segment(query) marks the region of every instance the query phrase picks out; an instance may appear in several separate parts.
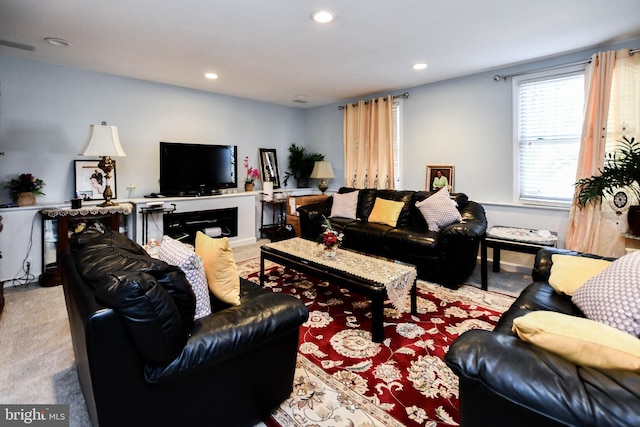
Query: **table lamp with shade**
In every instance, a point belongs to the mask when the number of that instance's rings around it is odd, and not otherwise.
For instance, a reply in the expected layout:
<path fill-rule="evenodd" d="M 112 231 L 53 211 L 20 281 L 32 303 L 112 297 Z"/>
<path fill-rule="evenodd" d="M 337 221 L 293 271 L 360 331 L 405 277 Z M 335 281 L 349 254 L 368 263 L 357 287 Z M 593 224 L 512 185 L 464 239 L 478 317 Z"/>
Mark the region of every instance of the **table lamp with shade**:
<path fill-rule="evenodd" d="M 310 178 L 316 178 L 321 180 L 318 187 L 323 194 L 328 188 L 328 185 L 326 179 L 334 178 L 335 176 L 330 162 L 326 161 L 317 161 L 314 163 L 314 167 L 310 176 Z"/>
<path fill-rule="evenodd" d="M 90 133 L 88 141 L 84 148 L 80 154 L 86 156 L 98 156 L 102 158 L 97 166 L 105 172 L 105 188 L 103 194 L 105 202 L 97 206 L 105 207 L 108 206 L 115 206 L 119 205 L 111 200 L 113 193 L 109 184 L 110 174 L 113 170 L 116 162 L 110 157 L 125 157 L 126 155 L 120 143 L 117 126 L 108 126 L 106 122 L 102 122 L 101 125 L 90 125 Z"/>

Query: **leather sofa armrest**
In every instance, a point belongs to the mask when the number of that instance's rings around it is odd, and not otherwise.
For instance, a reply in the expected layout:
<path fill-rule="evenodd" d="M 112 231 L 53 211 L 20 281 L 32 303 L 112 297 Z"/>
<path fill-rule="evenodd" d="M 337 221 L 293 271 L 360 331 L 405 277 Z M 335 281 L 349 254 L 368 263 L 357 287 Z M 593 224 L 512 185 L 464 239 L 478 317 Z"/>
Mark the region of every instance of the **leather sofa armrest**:
<path fill-rule="evenodd" d="M 298 207 L 297 210 L 299 217 L 301 233 L 301 237 L 309 239 L 315 239 L 321 234 L 324 217 L 329 217 L 331 212 L 333 198 L 331 197 L 322 202 Z"/>
<path fill-rule="evenodd" d="M 445 357 L 445 362 L 462 381 L 473 383 L 488 394 L 522 407 L 522 417 L 526 417 L 527 410 L 535 412 L 568 425 L 640 425 L 640 414 L 637 410 L 638 397 L 637 386 L 640 374 L 622 370 L 600 370 L 576 365 L 559 356 L 524 342 L 516 336 L 481 330 L 472 330 L 464 333 L 453 343 Z M 499 408 L 491 408 L 498 413 Z"/>
<path fill-rule="evenodd" d="M 476 237 L 480 237 L 486 232 L 487 226 L 487 221 L 484 209 L 479 203 L 470 201 L 462 208 L 460 208 L 460 213 L 462 217 L 462 221 L 457 223 L 452 224 L 446 227 L 440 232 L 442 236 L 453 236 Z"/>
<path fill-rule="evenodd" d="M 287 295 L 267 292 L 245 301 L 240 305 L 216 312 L 197 320 L 191 335 L 181 353 L 170 363 L 164 367 L 145 366 L 145 378 L 148 383 L 165 383 L 174 381 L 186 376 L 202 372 L 217 364 L 243 353 L 250 352 L 256 348 L 289 332 L 297 330 L 308 318 L 308 310 L 300 300 Z"/>
<path fill-rule="evenodd" d="M 593 254 L 552 247 L 540 249 L 536 255 L 532 272 L 532 277 L 534 281 L 539 281 L 548 282 L 553 264 L 552 257 L 555 254 L 559 254 L 576 256 L 613 261 L 616 258 L 604 257 Z"/>

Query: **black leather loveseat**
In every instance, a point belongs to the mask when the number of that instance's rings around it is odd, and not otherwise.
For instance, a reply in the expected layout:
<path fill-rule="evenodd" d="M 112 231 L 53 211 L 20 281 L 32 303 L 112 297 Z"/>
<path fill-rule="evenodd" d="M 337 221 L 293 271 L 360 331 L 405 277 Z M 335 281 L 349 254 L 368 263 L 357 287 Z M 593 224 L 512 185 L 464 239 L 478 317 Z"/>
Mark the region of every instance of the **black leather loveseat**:
<path fill-rule="evenodd" d="M 241 279 L 241 305 L 230 307 L 210 295 L 213 313 L 194 321 L 194 295 L 182 271 L 161 261 L 149 257 L 141 247 L 119 233 L 113 232 L 102 235 L 93 233 L 79 235 L 74 245 L 61 256 L 64 289 L 79 379 L 93 426 L 253 426 L 291 394 L 296 361 L 299 327 L 308 318 L 308 311 L 298 299 L 265 291 L 255 284 Z"/>
<path fill-rule="evenodd" d="M 359 189 L 356 220 L 330 216 L 333 200 L 332 196 L 321 203 L 298 207 L 302 237 L 315 240 L 321 234 L 323 219 L 328 217 L 333 227 L 344 232 L 344 247 L 405 262 L 416 265 L 419 278 L 456 288 L 470 276 L 477 262 L 477 255 L 480 241 L 487 228 L 487 222 L 483 206 L 470 200 L 464 193 L 455 193 L 450 196 L 456 201 L 462 220 L 437 231 L 430 230 L 421 212 L 414 205 L 436 193 L 431 191 L 415 191 Z M 368 221 L 377 197 L 389 200 L 404 202 L 404 206 L 397 221 L 396 227 Z M 351 192 L 356 189 L 343 187 L 338 190 L 340 194 Z"/>
<path fill-rule="evenodd" d="M 556 253 L 594 258 L 601 257 L 559 249 L 542 249 L 536 256 L 532 274 L 534 282 L 524 289 L 508 311 L 503 314 L 493 331 L 473 330 L 463 333 L 451 346 L 444 360 L 459 378 L 460 417 L 462 427 L 487 426 L 505 427 L 518 426 L 528 427 L 559 426 L 602 427 L 640 426 L 640 373 L 621 369 L 600 369 L 578 365 L 560 356 L 521 340 L 512 329 L 514 319 L 534 311 L 543 310 L 581 317 L 586 317 L 571 301 L 571 297 L 557 293 L 548 283 L 551 272 L 552 255 Z"/>

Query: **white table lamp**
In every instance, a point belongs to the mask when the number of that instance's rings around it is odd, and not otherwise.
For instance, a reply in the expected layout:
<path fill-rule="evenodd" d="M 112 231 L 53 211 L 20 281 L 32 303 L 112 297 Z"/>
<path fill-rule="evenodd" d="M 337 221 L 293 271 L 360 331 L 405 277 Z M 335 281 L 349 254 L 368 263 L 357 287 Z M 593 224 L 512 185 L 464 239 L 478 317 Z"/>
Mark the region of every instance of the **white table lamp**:
<path fill-rule="evenodd" d="M 328 185 L 326 179 L 334 178 L 335 176 L 330 162 L 326 161 L 316 161 L 312 172 L 309 178 L 316 178 L 321 180 L 318 187 L 323 194 L 328 188 Z"/>

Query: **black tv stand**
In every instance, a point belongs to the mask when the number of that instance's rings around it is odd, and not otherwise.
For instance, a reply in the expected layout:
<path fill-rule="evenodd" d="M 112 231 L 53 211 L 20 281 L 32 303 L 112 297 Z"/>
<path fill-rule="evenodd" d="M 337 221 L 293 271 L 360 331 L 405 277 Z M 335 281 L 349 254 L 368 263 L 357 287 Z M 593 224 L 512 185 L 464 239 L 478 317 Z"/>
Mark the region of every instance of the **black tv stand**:
<path fill-rule="evenodd" d="M 220 237 L 234 237 L 238 235 L 238 207 L 198 211 L 173 213 L 164 215 L 163 220 L 163 228 L 164 234 L 188 244 L 194 245 L 197 231 L 203 231 L 208 228 L 215 227 L 220 227 Z"/>

